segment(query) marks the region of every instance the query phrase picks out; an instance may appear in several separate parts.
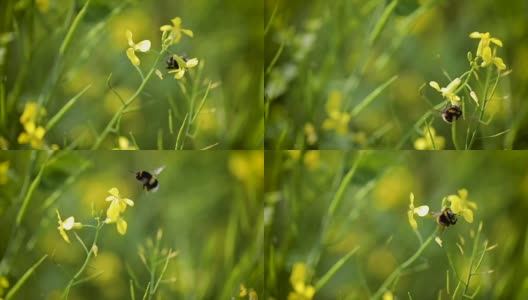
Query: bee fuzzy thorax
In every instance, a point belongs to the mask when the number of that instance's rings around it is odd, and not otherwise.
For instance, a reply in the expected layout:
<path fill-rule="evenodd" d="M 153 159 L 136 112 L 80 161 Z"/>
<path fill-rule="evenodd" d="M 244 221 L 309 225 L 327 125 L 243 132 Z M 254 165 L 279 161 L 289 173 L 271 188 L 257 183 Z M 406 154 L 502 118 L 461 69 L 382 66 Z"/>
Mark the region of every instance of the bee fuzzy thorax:
<path fill-rule="evenodd" d="M 136 179 L 142 183 L 144 190 L 156 192 L 159 187 L 159 182 L 156 176 L 157 175 L 162 171 L 164 167 L 161 167 L 151 172 L 147 171 L 139 171 L 135 173 L 136 175 Z"/>

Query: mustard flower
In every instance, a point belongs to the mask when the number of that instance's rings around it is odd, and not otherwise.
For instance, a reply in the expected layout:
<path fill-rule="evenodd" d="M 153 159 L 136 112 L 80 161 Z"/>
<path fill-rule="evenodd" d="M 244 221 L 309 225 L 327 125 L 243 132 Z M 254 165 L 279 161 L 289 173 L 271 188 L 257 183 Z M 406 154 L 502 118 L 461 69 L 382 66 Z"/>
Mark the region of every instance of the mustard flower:
<path fill-rule="evenodd" d="M 38 104 L 35 102 L 29 102 L 25 104 L 24 110 L 22 114 L 19 119 L 21 124 L 25 125 L 25 124 L 38 121 L 37 119 L 45 115 L 46 113 L 45 109 L 43 108 L 39 108 Z"/>
<path fill-rule="evenodd" d="M 316 292 L 314 287 L 305 283 L 306 278 L 308 273 L 306 265 L 303 263 L 295 263 L 292 269 L 292 272 L 290 278 L 290 282 L 292 285 L 294 291 L 289 293 L 288 300 L 311 300 Z"/>
<path fill-rule="evenodd" d="M 139 150 L 134 146 L 130 145 L 130 144 L 129 140 L 125 137 L 121 136 L 119 136 L 118 141 L 118 147 L 111 149 L 114 150 Z"/>
<path fill-rule="evenodd" d="M 414 218 L 414 214 L 416 214 L 421 217 L 422 217 L 426 216 L 429 212 L 429 206 L 425 205 L 424 205 L 417 207 L 414 206 L 414 194 L 410 192 L 410 202 L 408 214 L 408 219 L 410 224 L 413 229 L 417 229 L 418 225 L 415 219 Z"/>
<path fill-rule="evenodd" d="M 121 215 L 118 215 L 114 218 L 107 217 L 107 220 L 106 218 L 105 223 L 109 224 L 116 223 L 117 230 L 119 234 L 124 235 L 126 235 L 125 234 L 127 230 L 127 223 Z"/>
<path fill-rule="evenodd" d="M 17 140 L 19 144 L 30 144 L 32 148 L 36 149 L 40 149 L 43 144 L 43 138 L 46 134 L 46 130 L 40 126 L 37 127 L 34 122 L 29 122 L 24 124 L 25 131 L 20 134 Z"/>
<path fill-rule="evenodd" d="M 244 284 L 240 284 L 240 288 L 239 297 L 243 297 L 247 296 L 248 292 L 247 289 Z"/>
<path fill-rule="evenodd" d="M 130 48 L 128 48 L 126 52 L 127 56 L 133 65 L 139 66 L 140 65 L 140 61 L 138 57 L 136 56 L 135 52 L 138 51 L 143 52 L 147 52 L 149 51 L 151 46 L 151 42 L 148 40 L 144 40 L 138 43 L 134 43 L 132 38 L 133 36 L 131 31 L 127 29 L 126 34 L 126 35 Z"/>
<path fill-rule="evenodd" d="M 56 210 L 58 221 L 59 226 L 56 228 L 58 229 L 60 234 L 64 240 L 68 243 L 70 243 L 69 237 L 68 236 L 66 232 L 67 231 L 74 229 L 81 229 L 83 225 L 81 224 L 83 223 L 75 222 L 75 221 L 73 216 L 70 217 L 63 221 L 62 220 L 60 214 L 58 210 Z"/>
<path fill-rule="evenodd" d="M 420 150 L 435 150 L 433 149 L 439 150 L 444 149 L 445 145 L 445 138 L 441 136 L 436 136 L 436 132 L 435 129 L 429 126 L 425 126 L 424 129 L 423 133 L 423 137 L 419 138 L 415 140 L 414 145 L 415 149 Z M 434 146 L 436 147 L 433 147 L 433 140 L 434 142 Z"/>
<path fill-rule="evenodd" d="M 472 209 L 477 209 L 477 205 L 475 202 L 467 200 L 468 193 L 467 189 L 462 189 L 458 191 L 458 195 L 448 195 L 447 200 L 451 202 L 450 208 L 453 213 L 458 214 L 463 216 L 465 220 L 469 223 L 473 223 L 473 213 Z"/>
<path fill-rule="evenodd" d="M 134 206 L 134 202 L 130 199 L 126 198 L 120 196 L 118 188 L 113 187 L 107 192 L 111 194 L 105 200 L 111 202 L 107 210 L 107 220 L 109 219 L 111 220 L 107 222 L 115 222 L 119 217 L 125 211 L 127 206 Z"/>
<path fill-rule="evenodd" d="M 178 43 L 182 37 L 182 33 L 192 38 L 193 36 L 193 31 L 192 31 L 188 29 L 181 28 L 181 23 L 182 21 L 180 17 L 178 17 L 171 19 L 171 21 L 172 25 L 164 25 L 160 27 L 160 31 L 165 32 L 170 32 L 169 38 L 169 40 L 170 38 L 172 43 Z"/>
<path fill-rule="evenodd" d="M 492 55 L 492 51 L 490 47 L 485 47 L 482 56 L 483 61 L 481 65 L 481 67 L 486 67 L 493 64 L 500 70 L 506 69 L 506 66 L 503 61 L 502 58 L 498 57 L 495 56 L 495 52 L 494 50 Z"/>
<path fill-rule="evenodd" d="M 4 293 L 4 289 L 5 291 L 10 285 L 8 280 L 6 276 L 1 276 L 0 279 L 0 297 L 2 297 Z M 0 299 L 4 299 L 2 298 L 0 298 Z"/>
<path fill-rule="evenodd" d="M 197 58 L 188 59 L 184 57 L 181 57 L 177 55 L 172 55 L 173 59 L 177 62 L 177 67 L 178 68 L 169 70 L 168 73 L 175 73 L 174 79 L 180 79 L 184 76 L 186 69 L 194 68 L 199 62 Z"/>
<path fill-rule="evenodd" d="M 460 78 L 456 78 L 450 83 L 449 83 L 447 87 L 440 88 L 439 84 L 437 82 L 433 81 L 432 81 L 428 84 L 442 94 L 442 98 L 443 97 L 449 100 L 452 104 L 457 105 L 460 100 L 460 97 L 455 94 L 455 92 L 458 87 L 461 83 L 461 79 Z"/>
<path fill-rule="evenodd" d="M 495 56 L 495 50 L 491 51 L 490 42 L 500 47 L 504 46 L 503 45 L 502 41 L 496 38 L 492 38 L 489 32 L 483 33 L 475 32 L 470 33 L 470 38 L 481 39 L 478 46 L 476 55 L 481 57 L 483 60 L 481 67 L 486 67 L 493 64 L 500 70 L 506 69 L 506 66 L 501 58 Z"/>
<path fill-rule="evenodd" d="M 5 184 L 7 183 L 8 179 L 7 173 L 8 173 L 10 161 L 0 162 L 0 185 Z"/>
<path fill-rule="evenodd" d="M 338 134 L 342 135 L 346 135 L 348 132 L 348 127 L 351 117 L 349 113 L 343 112 L 341 111 L 342 107 L 342 94 L 337 91 L 332 91 L 329 96 L 329 98 L 325 106 L 328 116 L 329 117 L 323 121 L 322 128 L 325 130 L 335 130 Z"/>
<path fill-rule="evenodd" d="M 476 55 L 482 57 L 484 52 L 484 49 L 488 47 L 489 49 L 490 45 L 490 41 L 491 42 L 500 47 L 502 47 L 503 46 L 502 41 L 496 38 L 492 38 L 489 32 L 483 33 L 476 32 L 472 32 L 469 36 L 474 39 L 480 39 L 480 41 L 477 50 Z"/>

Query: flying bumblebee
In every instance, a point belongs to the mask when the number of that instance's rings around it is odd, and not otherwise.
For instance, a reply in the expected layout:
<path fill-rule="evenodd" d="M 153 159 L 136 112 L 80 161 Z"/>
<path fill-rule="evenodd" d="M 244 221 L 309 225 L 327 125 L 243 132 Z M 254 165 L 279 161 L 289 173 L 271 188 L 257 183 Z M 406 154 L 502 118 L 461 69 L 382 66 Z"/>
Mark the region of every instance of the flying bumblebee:
<path fill-rule="evenodd" d="M 445 227 L 449 227 L 451 225 L 455 225 L 457 222 L 457 216 L 450 208 L 446 208 L 441 212 L 433 212 L 432 214 L 436 219 L 437 222 L 443 230 Z"/>
<path fill-rule="evenodd" d="M 156 176 L 160 174 L 163 170 L 165 166 L 162 166 L 152 171 L 139 171 L 135 173 L 136 175 L 136 179 L 142 183 L 145 190 L 154 192 L 158 190 L 159 186 L 159 182 Z"/>
<path fill-rule="evenodd" d="M 457 120 L 463 115 L 461 107 L 457 105 L 452 104 L 443 109 L 441 112 L 442 119 L 447 123 L 450 124 L 453 122 L 453 119 Z"/>

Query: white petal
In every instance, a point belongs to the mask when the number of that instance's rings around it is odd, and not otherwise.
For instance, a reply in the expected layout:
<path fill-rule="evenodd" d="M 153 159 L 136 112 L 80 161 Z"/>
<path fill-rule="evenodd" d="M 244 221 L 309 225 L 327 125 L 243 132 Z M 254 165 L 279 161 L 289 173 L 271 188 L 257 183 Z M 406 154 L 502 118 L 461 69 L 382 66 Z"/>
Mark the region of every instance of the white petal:
<path fill-rule="evenodd" d="M 429 207 L 427 205 L 423 205 L 423 206 L 418 207 L 414 209 L 414 213 L 415 213 L 421 217 L 423 217 L 427 215 L 429 211 Z"/>
<path fill-rule="evenodd" d="M 134 49 L 138 50 L 142 52 L 145 52 L 149 51 L 151 46 L 151 42 L 148 40 L 143 40 L 134 46 Z"/>

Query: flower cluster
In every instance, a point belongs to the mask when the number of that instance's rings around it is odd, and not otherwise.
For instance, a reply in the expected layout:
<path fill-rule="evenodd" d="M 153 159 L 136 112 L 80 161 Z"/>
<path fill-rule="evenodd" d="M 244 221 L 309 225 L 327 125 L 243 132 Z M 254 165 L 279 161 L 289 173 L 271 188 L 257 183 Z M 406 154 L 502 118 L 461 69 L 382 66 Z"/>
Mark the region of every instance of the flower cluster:
<path fill-rule="evenodd" d="M 10 161 L 0 162 L 0 185 L 6 184 L 8 180 L 8 173 Z"/>
<path fill-rule="evenodd" d="M 428 125 L 423 128 L 423 137 L 419 138 L 415 140 L 414 145 L 415 149 L 420 150 L 439 150 L 444 149 L 445 145 L 445 138 L 441 136 L 437 136 L 434 128 Z"/>
<path fill-rule="evenodd" d="M 496 56 L 496 52 L 497 48 L 491 49 L 490 42 L 497 46 L 502 47 L 503 45 L 502 41 L 496 38 L 491 37 L 490 32 L 483 33 L 475 32 L 470 33 L 470 38 L 476 39 L 480 39 L 477 50 L 476 55 L 477 57 L 481 57 L 482 59 L 481 67 L 486 67 L 490 65 L 494 65 L 500 70 L 506 69 L 506 66 L 501 58 Z"/>
<path fill-rule="evenodd" d="M 351 118 L 350 114 L 342 111 L 342 107 L 343 97 L 341 93 L 337 91 L 332 91 L 327 102 L 325 107 L 328 115 L 328 118 L 323 121 L 322 128 L 325 130 L 335 130 L 338 134 L 342 135 L 346 135 L 348 133 L 349 123 Z"/>
<path fill-rule="evenodd" d="M 442 202 L 442 208 L 441 212 L 437 213 L 429 213 L 430 209 L 428 205 L 424 205 L 417 207 L 414 206 L 414 195 L 412 192 L 410 195 L 410 203 L 408 212 L 408 220 L 410 225 L 413 229 L 417 229 L 418 225 L 415 219 L 415 215 L 422 217 L 430 215 L 434 216 L 438 216 L 448 208 L 455 216 L 459 215 L 463 217 L 468 223 L 472 223 L 474 219 L 473 210 L 477 209 L 477 205 L 475 202 L 467 200 L 468 192 L 465 188 L 458 191 L 458 195 L 447 195 Z M 446 202 L 450 202 L 450 206 L 448 207 Z"/>
<path fill-rule="evenodd" d="M 171 19 L 171 25 L 164 25 L 159 28 L 162 33 L 162 40 L 163 48 L 161 53 L 165 52 L 170 45 L 179 43 L 183 35 L 185 35 L 192 38 L 194 35 L 193 31 L 181 27 L 182 20 L 178 17 Z M 182 79 L 187 69 L 194 68 L 199 62 L 197 58 L 188 59 L 183 56 L 173 55 L 168 59 L 173 67 L 169 67 L 168 73 L 174 73 L 174 79 Z M 151 44 L 150 40 L 143 40 L 137 44 L 133 40 L 133 35 L 130 30 L 126 30 L 126 36 L 129 47 L 126 51 L 127 56 L 134 66 L 139 66 L 141 62 L 139 58 L 137 57 L 136 52 L 147 52 L 151 49 Z M 163 79 L 161 71 L 157 70 L 155 72 L 160 79 Z"/>
<path fill-rule="evenodd" d="M 288 294 L 288 300 L 311 300 L 313 297 L 316 291 L 312 285 L 306 284 L 306 280 L 308 276 L 308 271 L 307 266 L 303 263 L 295 263 L 292 269 L 292 272 L 290 276 L 290 282 L 294 290 Z"/>
<path fill-rule="evenodd" d="M 118 138 L 118 147 L 111 149 L 114 150 L 138 150 L 136 146 L 131 145 L 129 140 L 126 137 L 120 136 Z"/>
<path fill-rule="evenodd" d="M 19 119 L 25 130 L 18 137 L 18 144 L 30 144 L 32 148 L 37 149 L 41 149 L 44 143 L 43 139 L 47 131 L 41 126 L 37 126 L 36 123 L 40 117 L 44 116 L 46 112 L 44 108 L 40 108 L 37 103 L 33 102 L 27 102 L 23 112 Z"/>
<path fill-rule="evenodd" d="M 109 190 L 110 195 L 105 200 L 111 202 L 107 210 L 107 217 L 104 222 L 108 224 L 116 223 L 117 231 L 122 235 L 126 234 L 127 226 L 127 222 L 123 219 L 123 214 L 128 206 L 134 206 L 134 202 L 130 199 L 120 196 L 118 189 L 114 187 Z"/>

